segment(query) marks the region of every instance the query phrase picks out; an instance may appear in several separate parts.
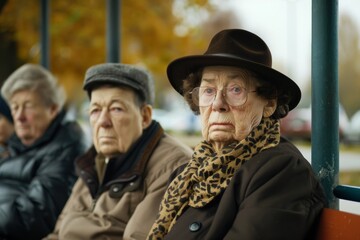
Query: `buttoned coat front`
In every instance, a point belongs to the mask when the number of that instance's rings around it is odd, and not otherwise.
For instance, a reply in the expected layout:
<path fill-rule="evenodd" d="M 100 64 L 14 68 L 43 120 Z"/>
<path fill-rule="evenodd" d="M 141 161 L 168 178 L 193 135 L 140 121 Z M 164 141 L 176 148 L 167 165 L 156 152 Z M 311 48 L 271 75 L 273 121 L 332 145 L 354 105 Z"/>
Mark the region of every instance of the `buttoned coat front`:
<path fill-rule="evenodd" d="M 319 183 L 314 174 L 310 165 L 294 145 L 283 138 L 278 146 L 259 153 L 242 166 L 235 174 L 226 190 L 207 205 L 201 208 L 188 207 L 180 217 L 165 238 L 171 240 L 200 240 L 220 240 L 224 239 L 231 240 L 295 240 L 299 239 L 306 240 L 312 239 L 313 228 L 316 224 L 316 220 L 321 210 L 326 204 L 325 197 Z M 180 169 L 173 176 L 177 175 L 181 170 Z"/>

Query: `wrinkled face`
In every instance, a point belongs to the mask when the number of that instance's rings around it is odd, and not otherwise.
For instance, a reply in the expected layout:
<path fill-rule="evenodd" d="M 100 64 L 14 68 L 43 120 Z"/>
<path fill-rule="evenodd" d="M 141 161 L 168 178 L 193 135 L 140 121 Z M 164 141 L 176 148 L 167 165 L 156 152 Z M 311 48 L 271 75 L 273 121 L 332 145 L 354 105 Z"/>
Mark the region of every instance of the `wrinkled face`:
<path fill-rule="evenodd" d="M 202 124 L 202 133 L 204 138 L 208 141 L 220 147 L 233 142 L 242 140 L 250 133 L 253 128 L 259 124 L 263 116 L 268 117 L 275 111 L 276 105 L 276 100 L 267 100 L 262 98 L 252 91 L 256 90 L 256 84 L 254 79 L 246 80 L 249 77 L 243 73 L 241 69 L 235 67 L 221 66 L 211 66 L 205 68 L 202 76 L 200 88 L 209 89 L 214 89 L 209 92 L 215 91 L 216 95 L 211 105 L 204 107 L 200 107 L 200 113 Z M 237 98 L 236 94 L 242 89 L 246 89 L 247 100 L 239 106 L 233 106 L 237 104 L 230 97 Z"/>
<path fill-rule="evenodd" d="M 14 130 L 13 124 L 4 116 L 1 113 L 0 116 L 0 145 L 4 145 L 7 141 L 13 132 Z"/>
<path fill-rule="evenodd" d="M 57 106 L 49 106 L 45 105 L 40 97 L 36 92 L 27 90 L 22 90 L 14 93 L 10 100 L 10 105 L 12 116 L 13 116 L 15 132 L 23 144 L 28 146 L 33 143 L 43 135 L 50 124 L 57 114 L 58 110 Z"/>
<path fill-rule="evenodd" d="M 121 153 L 125 153 L 136 140 L 141 136 L 143 131 L 151 122 L 151 107 L 147 105 L 140 107 L 136 104 L 134 91 L 126 88 L 122 88 L 105 86 L 104 87 L 98 88 L 92 91 L 89 112 L 93 138 L 93 142 L 97 152 L 109 157 Z"/>

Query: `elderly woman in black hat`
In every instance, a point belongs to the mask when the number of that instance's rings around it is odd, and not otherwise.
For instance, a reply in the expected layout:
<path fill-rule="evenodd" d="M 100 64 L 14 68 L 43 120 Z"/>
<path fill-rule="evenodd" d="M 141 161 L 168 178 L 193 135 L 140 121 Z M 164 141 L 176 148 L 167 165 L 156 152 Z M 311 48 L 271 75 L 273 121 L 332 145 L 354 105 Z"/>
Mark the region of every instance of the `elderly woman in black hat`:
<path fill-rule="evenodd" d="M 222 30 L 214 36 L 205 54 L 179 58 L 170 63 L 167 70 L 169 80 L 176 91 L 183 95 L 193 111 L 201 116 L 203 141 L 195 147 L 192 159 L 174 173 L 161 204 L 158 216 L 149 234 L 148 239 L 283 239 L 311 239 L 313 235 L 312 227 L 319 213 L 327 203 L 322 189 L 308 162 L 295 146 L 280 136 L 280 119 L 297 105 L 301 97 L 301 91 L 294 81 L 271 67 L 271 53 L 265 42 L 255 34 L 241 29 Z"/>

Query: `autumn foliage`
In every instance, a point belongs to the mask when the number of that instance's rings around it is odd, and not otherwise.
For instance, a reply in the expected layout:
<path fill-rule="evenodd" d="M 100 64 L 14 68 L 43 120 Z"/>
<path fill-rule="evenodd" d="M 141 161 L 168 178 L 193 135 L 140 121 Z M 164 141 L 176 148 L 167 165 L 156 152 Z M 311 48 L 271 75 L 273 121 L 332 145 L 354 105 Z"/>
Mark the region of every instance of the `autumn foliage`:
<path fill-rule="evenodd" d="M 193 15 L 198 12 L 211 13 L 213 7 L 205 0 L 169 1 L 157 0 L 138 0 L 134 1 L 124 0 L 120 2 L 120 61 L 124 63 L 141 65 L 149 69 L 155 76 L 157 92 L 169 87 L 165 73 L 167 64 L 173 59 L 184 55 L 198 53 L 207 47 L 207 39 L 202 39 L 202 30 L 193 26 L 188 26 L 182 34 L 176 34 L 176 29 L 184 23 L 187 11 Z M 50 61 L 49 65 L 51 70 L 65 87 L 70 101 L 77 101 L 83 99 L 84 95 L 82 88 L 83 77 L 87 68 L 95 64 L 106 62 L 106 7 L 107 1 L 93 0 L 84 1 L 78 0 L 71 1 L 49 1 L 50 7 Z M 16 65 L 26 62 L 40 63 L 40 0 L 11 0 L 6 3 L 1 12 L 0 30 L 6 35 L 7 39 L 16 42 L 16 55 L 19 60 Z M 17 66 L 13 66 L 14 70 Z"/>

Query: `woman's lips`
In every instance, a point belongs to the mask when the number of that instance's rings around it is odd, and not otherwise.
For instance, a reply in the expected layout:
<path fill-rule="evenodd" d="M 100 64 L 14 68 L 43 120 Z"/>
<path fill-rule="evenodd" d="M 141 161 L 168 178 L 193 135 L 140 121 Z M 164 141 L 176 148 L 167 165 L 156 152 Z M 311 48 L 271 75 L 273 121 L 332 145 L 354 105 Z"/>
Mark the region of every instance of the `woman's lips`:
<path fill-rule="evenodd" d="M 212 123 L 211 122 L 210 127 L 223 128 L 233 127 L 233 124 L 231 123 L 222 123 L 214 122 L 216 123 Z"/>

